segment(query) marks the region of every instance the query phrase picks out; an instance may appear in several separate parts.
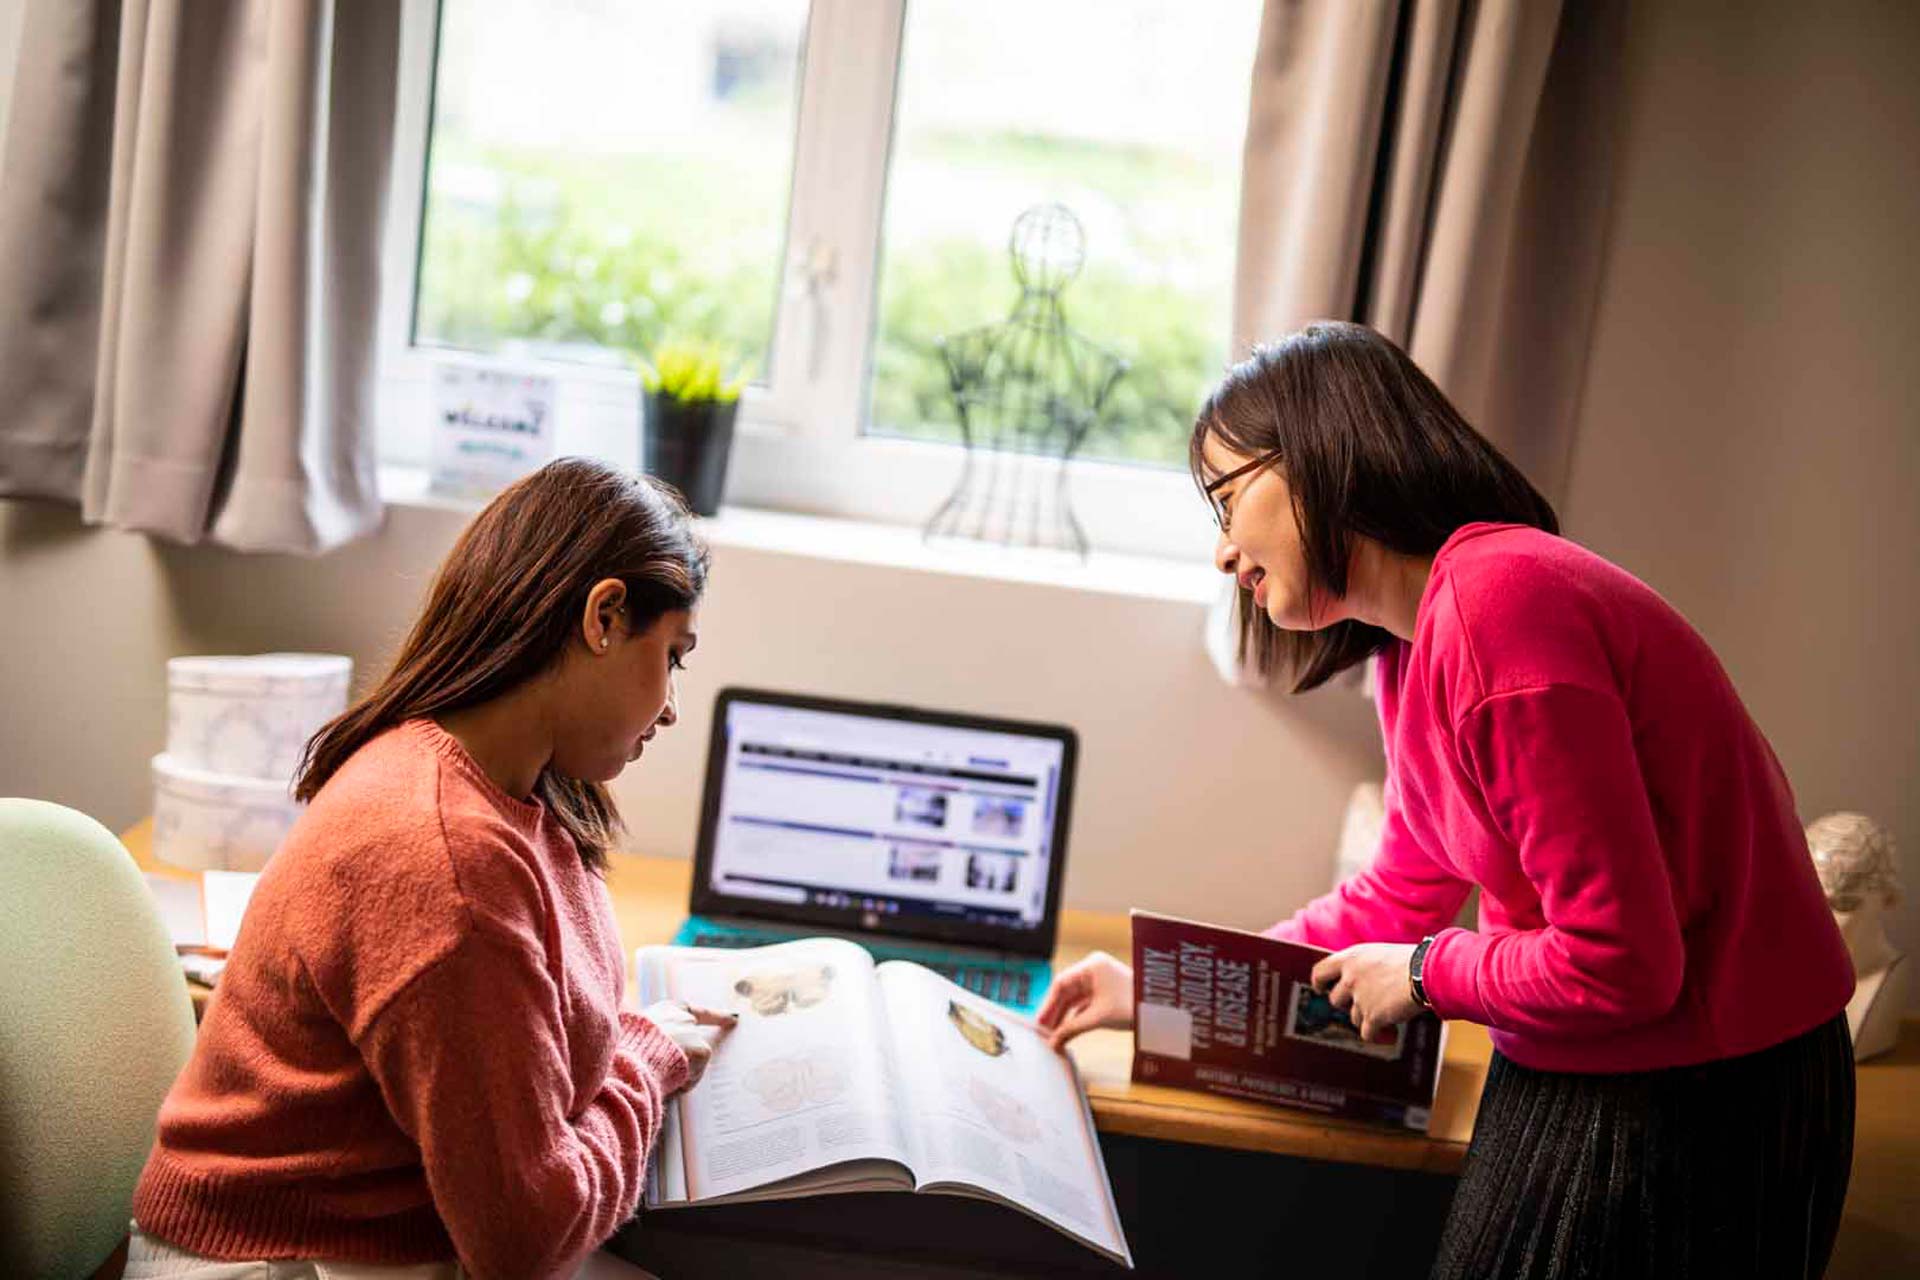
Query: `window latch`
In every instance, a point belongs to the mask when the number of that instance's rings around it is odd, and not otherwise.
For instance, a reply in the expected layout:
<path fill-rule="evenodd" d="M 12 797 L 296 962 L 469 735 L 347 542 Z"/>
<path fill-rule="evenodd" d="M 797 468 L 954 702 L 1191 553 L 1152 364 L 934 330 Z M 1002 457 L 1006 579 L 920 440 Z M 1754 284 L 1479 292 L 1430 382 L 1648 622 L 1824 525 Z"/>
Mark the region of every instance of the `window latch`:
<path fill-rule="evenodd" d="M 816 237 L 795 260 L 792 269 L 791 287 L 795 295 L 806 302 L 808 334 L 807 374 L 809 382 L 818 383 L 827 346 L 830 317 L 827 293 L 837 277 L 837 251 L 833 245 Z"/>

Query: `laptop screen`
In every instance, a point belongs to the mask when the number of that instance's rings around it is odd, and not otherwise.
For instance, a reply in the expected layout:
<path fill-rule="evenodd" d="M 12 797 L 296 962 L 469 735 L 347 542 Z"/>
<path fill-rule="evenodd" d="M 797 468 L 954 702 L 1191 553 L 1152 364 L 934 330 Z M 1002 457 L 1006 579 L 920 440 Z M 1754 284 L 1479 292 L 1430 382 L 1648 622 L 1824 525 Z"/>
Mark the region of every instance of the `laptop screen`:
<path fill-rule="evenodd" d="M 1064 727 L 728 688 L 717 700 L 696 866 L 695 911 L 821 924 L 1044 955 L 1053 949 L 1075 750 L 1074 734 Z"/>

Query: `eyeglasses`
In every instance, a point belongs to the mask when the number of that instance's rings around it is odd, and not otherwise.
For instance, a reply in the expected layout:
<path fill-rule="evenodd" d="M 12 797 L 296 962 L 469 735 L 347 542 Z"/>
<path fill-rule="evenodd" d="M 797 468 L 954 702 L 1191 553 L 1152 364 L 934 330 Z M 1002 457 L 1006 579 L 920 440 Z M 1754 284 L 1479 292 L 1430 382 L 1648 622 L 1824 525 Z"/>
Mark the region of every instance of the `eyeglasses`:
<path fill-rule="evenodd" d="M 1215 479 L 1204 486 L 1203 492 L 1207 499 L 1218 527 L 1223 534 L 1230 532 L 1230 513 L 1218 491 L 1224 486 L 1240 477 L 1268 466 L 1280 459 L 1280 453 L 1276 450 L 1255 459 Z"/>

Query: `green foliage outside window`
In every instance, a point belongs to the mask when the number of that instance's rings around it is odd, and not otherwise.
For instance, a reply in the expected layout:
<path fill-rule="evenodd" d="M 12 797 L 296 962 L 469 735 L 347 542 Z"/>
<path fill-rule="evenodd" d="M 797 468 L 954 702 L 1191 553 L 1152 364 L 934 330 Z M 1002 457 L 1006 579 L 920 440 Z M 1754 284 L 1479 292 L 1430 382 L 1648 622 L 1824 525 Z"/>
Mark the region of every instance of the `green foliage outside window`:
<path fill-rule="evenodd" d="M 764 368 L 777 298 L 763 203 L 738 198 L 745 184 L 765 183 L 750 157 L 584 157 L 562 153 L 479 149 L 434 158 L 500 177 L 486 197 L 461 199 L 436 188 L 426 229 L 417 331 L 420 341 L 488 351 L 519 340 L 552 354 L 616 365 L 676 337 L 710 342 L 747 355 L 749 365 Z M 1183 466 L 1191 413 L 1220 370 L 1218 301 L 1128 275 L 1102 263 L 1095 244 L 1083 273 L 1064 294 L 1069 321 L 1083 334 L 1129 360 L 1132 368 L 1115 393 L 1111 425 L 1085 443 L 1083 455 Z M 957 239 L 924 242 L 885 252 L 868 421 L 875 432 L 935 440 L 959 438 L 935 338 L 1003 319 L 1016 297 L 1004 247 Z M 1142 156 L 1095 157 L 1094 164 L 1141 166 Z"/>

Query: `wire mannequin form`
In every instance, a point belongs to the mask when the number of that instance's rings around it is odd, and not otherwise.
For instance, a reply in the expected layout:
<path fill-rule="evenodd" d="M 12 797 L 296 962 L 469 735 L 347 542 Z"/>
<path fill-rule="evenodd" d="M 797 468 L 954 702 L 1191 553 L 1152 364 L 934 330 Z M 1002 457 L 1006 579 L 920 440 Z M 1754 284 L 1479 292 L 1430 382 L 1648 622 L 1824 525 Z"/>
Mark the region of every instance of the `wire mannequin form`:
<path fill-rule="evenodd" d="M 925 526 L 925 538 L 956 537 L 1067 550 L 1085 558 L 1089 543 L 1069 503 L 1068 464 L 1090 431 L 1100 425 L 1114 389 L 1128 370 L 1127 362 L 1069 328 L 1060 295 L 1085 264 L 1085 237 L 1077 217 L 1058 203 L 1031 206 L 1015 220 L 1008 244 L 1013 273 L 1022 293 L 1005 321 L 938 339 L 965 449 L 960 481 Z"/>

